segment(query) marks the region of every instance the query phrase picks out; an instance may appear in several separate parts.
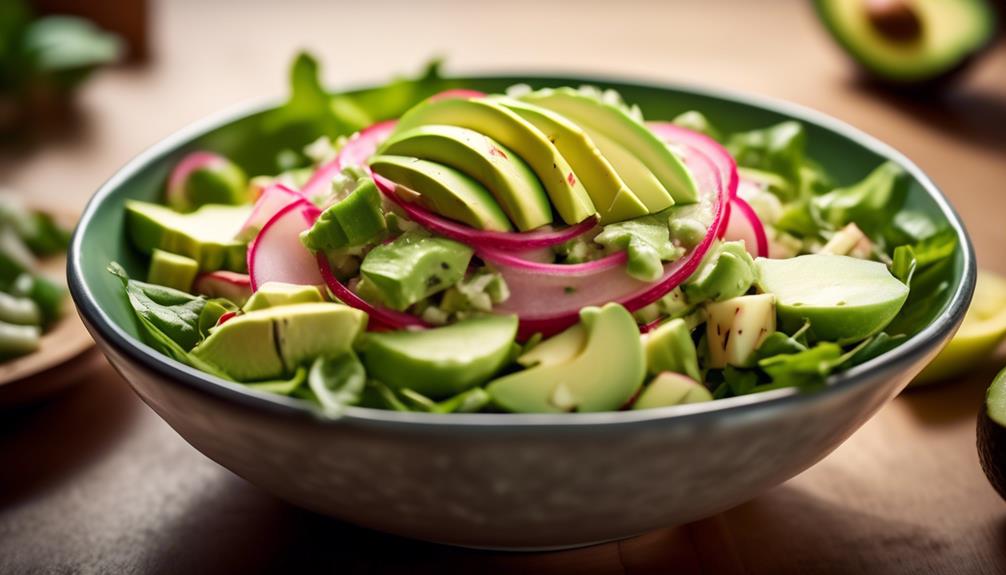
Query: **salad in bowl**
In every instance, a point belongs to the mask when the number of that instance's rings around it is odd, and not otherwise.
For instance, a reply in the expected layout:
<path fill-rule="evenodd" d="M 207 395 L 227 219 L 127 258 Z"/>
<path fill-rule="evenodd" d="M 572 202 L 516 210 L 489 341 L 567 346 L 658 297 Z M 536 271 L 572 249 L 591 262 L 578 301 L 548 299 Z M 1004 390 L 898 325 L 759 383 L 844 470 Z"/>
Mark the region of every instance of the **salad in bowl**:
<path fill-rule="evenodd" d="M 959 245 L 957 232 L 907 203 L 910 175 L 895 161 L 879 161 L 853 183 L 840 185 L 810 156 L 805 125 L 792 120 L 730 133 L 719 130 L 715 110 L 689 110 L 667 119 L 648 118 L 615 90 L 576 85 L 540 87 L 520 83 L 494 93 L 455 87 L 414 97 L 390 116 L 365 112 L 347 99 L 308 114 L 309 91 L 318 89 L 313 61 L 303 56 L 294 66 L 295 94 L 265 121 L 310 123 L 315 137 L 292 143 L 278 155 L 275 173 L 252 173 L 216 148 L 190 150 L 174 162 L 159 201 L 127 200 L 123 205 L 127 240 L 147 260 L 145 277 L 132 277 L 111 261 L 146 342 L 181 363 L 259 391 L 296 398 L 335 415 L 351 405 L 397 411 L 550 413 L 636 410 L 715 400 L 788 387 L 814 389 L 829 377 L 879 356 L 913 334 L 947 285 L 942 279 Z"/>

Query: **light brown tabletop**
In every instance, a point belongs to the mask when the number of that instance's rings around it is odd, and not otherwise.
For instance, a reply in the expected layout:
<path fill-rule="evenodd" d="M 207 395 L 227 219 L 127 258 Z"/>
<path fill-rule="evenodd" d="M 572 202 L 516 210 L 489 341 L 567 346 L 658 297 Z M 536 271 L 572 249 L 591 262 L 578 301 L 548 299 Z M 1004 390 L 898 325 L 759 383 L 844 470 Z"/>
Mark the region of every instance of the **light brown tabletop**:
<path fill-rule="evenodd" d="M 521 572 L 560 573 L 1006 573 L 1006 506 L 981 475 L 975 449 L 975 417 L 995 365 L 961 380 L 903 393 L 819 465 L 756 499 L 718 516 L 618 543 L 558 553 L 506 555 L 438 547 L 369 532 L 293 508 L 237 478 L 188 446 L 138 399 L 98 355 L 90 355 L 68 367 L 82 383 L 39 407 L 0 415 L 0 573 L 55 572 L 248 573 L 320 564 L 333 571 L 366 573 Z M 807 3 L 795 1 L 722 2 L 553 2 L 514 0 L 506 2 L 358 2 L 349 7 L 289 0 L 285 2 L 163 2 L 154 6 L 154 61 L 147 67 L 104 72 L 81 94 L 82 120 L 27 150 L 0 149 L 0 184 L 48 203 L 79 208 L 98 185 L 134 154 L 183 125 L 241 100 L 284 93 L 286 64 L 296 48 L 309 47 L 321 57 L 330 84 L 352 84 L 416 70 L 429 55 L 445 55 L 448 71 L 556 71 L 600 73 L 722 87 L 791 100 L 818 109 L 860 127 L 899 148 L 933 177 L 965 218 L 983 266 L 1005 274 L 1006 148 L 1006 46 L 1002 42 L 974 67 L 955 92 L 939 101 L 897 98 L 864 87 L 819 27 Z"/>

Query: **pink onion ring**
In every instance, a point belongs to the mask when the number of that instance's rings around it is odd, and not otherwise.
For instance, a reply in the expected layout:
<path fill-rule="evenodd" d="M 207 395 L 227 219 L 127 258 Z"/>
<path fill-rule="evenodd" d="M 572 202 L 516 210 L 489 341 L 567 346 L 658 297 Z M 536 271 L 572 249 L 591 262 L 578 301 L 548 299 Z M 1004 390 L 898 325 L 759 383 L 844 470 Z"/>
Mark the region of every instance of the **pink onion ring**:
<path fill-rule="evenodd" d="M 499 232 L 479 230 L 437 215 L 416 204 L 403 200 L 396 191 L 397 184 L 377 174 L 372 174 L 375 183 L 386 198 L 402 209 L 412 221 L 435 233 L 475 247 L 484 247 L 504 251 L 522 252 L 540 248 L 548 247 L 566 242 L 592 229 L 598 223 L 595 216 L 577 224 L 558 229 L 524 232 Z"/>
<path fill-rule="evenodd" d="M 766 232 L 763 224 L 750 204 L 741 197 L 736 197 L 731 200 L 732 208 L 726 230 L 725 238 L 729 240 L 743 240 L 748 251 L 755 257 L 769 257 L 769 246 Z"/>

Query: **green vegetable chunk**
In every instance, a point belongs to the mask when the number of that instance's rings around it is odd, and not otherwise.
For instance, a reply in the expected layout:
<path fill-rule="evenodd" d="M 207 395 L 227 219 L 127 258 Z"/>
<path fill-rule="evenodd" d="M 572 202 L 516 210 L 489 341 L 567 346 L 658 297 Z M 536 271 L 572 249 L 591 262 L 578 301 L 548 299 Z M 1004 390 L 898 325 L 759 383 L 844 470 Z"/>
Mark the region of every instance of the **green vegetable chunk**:
<path fill-rule="evenodd" d="M 809 321 L 811 334 L 819 341 L 832 341 L 842 344 L 859 341 L 883 329 L 897 314 L 908 296 L 909 288 L 894 277 L 884 264 L 850 257 L 818 254 L 780 260 L 760 258 L 756 260 L 759 275 L 758 286 L 761 291 L 775 295 L 779 317 L 783 331 L 791 332 Z"/>
<path fill-rule="evenodd" d="M 516 316 L 488 315 L 464 320 L 447 326 L 419 331 L 398 331 L 368 334 L 362 344 L 361 355 L 369 375 L 398 390 L 408 388 L 434 399 L 446 398 L 483 383 L 495 374 L 510 356 L 518 324 Z"/>
<path fill-rule="evenodd" d="M 0 322 L 21 325 L 40 325 L 42 321 L 42 315 L 37 305 L 31 299 L 24 297 L 16 297 L 4 292 L 0 292 Z"/>
<path fill-rule="evenodd" d="M 215 156 L 213 160 L 191 171 L 183 182 L 179 182 L 180 189 L 169 189 L 167 200 L 169 207 L 179 211 L 188 212 L 205 205 L 215 204 L 222 205 L 239 205 L 247 203 L 251 200 L 247 176 L 241 168 L 226 158 Z"/>
<path fill-rule="evenodd" d="M 356 189 L 345 198 L 325 209 L 310 229 L 301 234 L 301 241 L 310 251 L 328 251 L 361 246 L 371 243 L 381 238 L 387 230 L 387 226 L 381 204 L 381 195 L 373 181 L 369 179 L 360 182 Z"/>
<path fill-rule="evenodd" d="M 199 270 L 199 263 L 193 259 L 154 248 L 147 279 L 148 283 L 157 284 L 187 292 L 191 290 L 193 282 Z"/>
<path fill-rule="evenodd" d="M 268 308 L 305 303 L 315 303 L 325 301 L 317 286 L 309 286 L 276 282 L 267 282 L 261 286 L 248 300 L 243 307 L 243 311 L 248 312 Z"/>
<path fill-rule="evenodd" d="M 740 241 L 722 243 L 708 254 L 697 272 L 692 275 L 682 287 L 689 303 L 696 304 L 707 300 L 720 301 L 740 296 L 747 292 L 755 280 L 755 272 L 754 261 Z"/>
<path fill-rule="evenodd" d="M 48 324 L 62 316 L 67 292 L 65 287 L 43 276 L 29 273 L 22 273 L 14 282 L 11 287 L 11 295 L 28 298 L 35 302 L 41 312 L 44 324 Z"/>
<path fill-rule="evenodd" d="M 222 269 L 244 273 L 247 264 L 246 243 L 234 239 L 250 213 L 251 206 L 234 206 L 206 205 L 191 213 L 183 214 L 163 206 L 137 201 L 126 201 L 126 226 L 133 244 L 143 253 L 150 254 L 157 249 L 188 257 L 198 261 L 201 272 Z"/>
<path fill-rule="evenodd" d="M 34 352 L 38 349 L 41 341 L 41 329 L 36 325 L 19 325 L 0 322 L 0 358 L 11 358 Z"/>
<path fill-rule="evenodd" d="M 539 412 L 586 412 L 615 410 L 627 403 L 643 382 L 646 368 L 644 352 L 636 324 L 631 314 L 618 304 L 610 303 L 601 308 L 588 307 L 581 310 L 580 315 L 586 341 L 579 353 L 564 361 L 541 361 L 538 365 L 494 380 L 486 388 L 496 406 L 507 411 L 528 413 Z"/>
<path fill-rule="evenodd" d="M 665 372 L 659 374 L 651 383 L 646 386 L 634 403 L 632 409 L 637 410 L 711 401 L 713 397 L 707 388 L 695 380 L 678 373 Z"/>
<path fill-rule="evenodd" d="M 397 310 L 404 310 L 418 301 L 448 288 L 463 278 L 474 250 L 464 244 L 443 238 L 433 237 L 417 232 L 410 232 L 402 235 L 390 243 L 377 246 L 367 254 L 360 266 L 362 276 L 375 291 L 383 304 Z"/>
<path fill-rule="evenodd" d="M 320 356 L 334 357 L 349 351 L 357 336 L 366 327 L 367 317 L 364 312 L 337 303 L 304 303 L 257 310 L 238 315 L 213 330 L 206 339 L 193 349 L 192 355 L 211 365 L 238 381 L 249 381 L 274 379 L 293 374 L 299 366 Z"/>
<path fill-rule="evenodd" d="M 685 320 L 678 318 L 662 324 L 643 338 L 648 373 L 653 374 L 664 372 L 672 372 L 686 375 L 694 380 L 702 380 L 699 368 L 696 348 L 692 339 L 691 332 Z"/>

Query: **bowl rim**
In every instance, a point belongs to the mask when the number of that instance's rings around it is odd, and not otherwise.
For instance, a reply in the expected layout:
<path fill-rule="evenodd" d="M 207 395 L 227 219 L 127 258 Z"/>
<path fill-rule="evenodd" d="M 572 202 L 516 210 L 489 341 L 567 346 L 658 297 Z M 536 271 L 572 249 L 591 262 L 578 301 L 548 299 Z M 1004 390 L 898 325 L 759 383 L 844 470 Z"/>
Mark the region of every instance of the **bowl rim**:
<path fill-rule="evenodd" d="M 763 409 L 782 409 L 795 402 L 818 401 L 835 394 L 861 387 L 887 374 L 893 376 L 946 340 L 961 323 L 974 291 L 977 270 L 974 248 L 959 215 L 933 180 L 909 158 L 891 146 L 849 124 L 817 110 L 780 99 L 738 91 L 674 82 L 654 81 L 611 74 L 583 74 L 567 72 L 521 74 L 509 71 L 498 74 L 489 72 L 451 76 L 449 80 L 461 81 L 500 80 L 516 83 L 549 82 L 615 84 L 638 89 L 688 93 L 736 104 L 753 106 L 837 133 L 871 152 L 898 163 L 918 181 L 944 215 L 955 232 L 963 255 L 961 279 L 944 310 L 925 328 L 894 349 L 853 368 L 829 377 L 826 386 L 811 392 L 788 388 L 706 402 L 645 410 L 590 413 L 531 414 L 502 413 L 438 414 L 419 412 L 401 412 L 352 406 L 335 415 L 293 398 L 253 390 L 243 385 L 214 377 L 157 352 L 115 324 L 103 310 L 82 275 L 83 234 L 103 202 L 140 169 L 171 154 L 198 137 L 240 119 L 266 111 L 282 103 L 280 98 L 258 98 L 238 103 L 180 129 L 136 155 L 98 188 L 86 205 L 72 239 L 67 258 L 67 277 L 72 299 L 91 333 L 146 369 L 170 382 L 256 411 L 329 425 L 347 424 L 409 427 L 413 429 L 448 426 L 474 429 L 501 428 L 530 429 L 538 428 L 582 430 L 588 428 L 692 421 Z M 377 87 L 381 83 L 345 86 L 336 92 L 347 92 Z"/>

